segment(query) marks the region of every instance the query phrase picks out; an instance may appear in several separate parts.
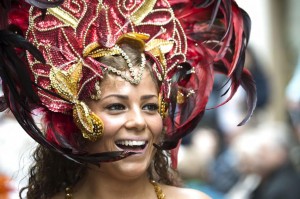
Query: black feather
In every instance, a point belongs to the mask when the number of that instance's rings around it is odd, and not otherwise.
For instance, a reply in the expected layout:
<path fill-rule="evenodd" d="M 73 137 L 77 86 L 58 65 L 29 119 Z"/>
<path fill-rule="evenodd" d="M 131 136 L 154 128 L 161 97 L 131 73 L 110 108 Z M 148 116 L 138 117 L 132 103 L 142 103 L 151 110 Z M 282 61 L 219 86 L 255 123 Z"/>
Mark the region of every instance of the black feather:
<path fill-rule="evenodd" d="M 251 20 L 247 12 L 246 12 L 242 9 L 241 8 L 242 17 L 243 15 L 244 29 L 244 33 L 246 40 L 245 38 L 246 44 L 247 47 L 250 38 L 251 26 Z"/>
<path fill-rule="evenodd" d="M 34 102 L 38 102 L 39 98 L 33 88 L 31 82 L 30 74 L 28 73 L 26 64 L 18 55 L 14 49 L 17 48 L 24 50 L 28 50 L 36 59 L 42 62 L 46 62 L 45 61 L 41 52 L 36 49 L 31 43 L 26 40 L 21 36 L 6 30 L 0 30 L 0 75 L 4 83 L 8 85 L 9 89 L 18 100 L 19 98 L 19 103 L 25 108 L 24 100 L 21 96 L 23 95 L 27 97 L 26 99 Z"/>
<path fill-rule="evenodd" d="M 238 125 L 238 126 L 242 126 L 243 125 L 250 119 L 253 114 L 255 107 L 256 107 L 257 99 L 256 85 L 252 77 L 248 71 L 246 71 L 242 74 L 241 81 L 241 86 L 243 87 L 247 94 L 247 114 L 243 120 Z"/>
<path fill-rule="evenodd" d="M 63 0 L 50 0 L 52 1 L 46 0 L 26 0 L 26 2 L 27 2 L 33 6 L 34 6 L 41 9 L 45 9 L 59 6 L 60 5 L 65 1 Z"/>
<path fill-rule="evenodd" d="M 209 6 L 214 3 L 215 0 L 207 0 L 203 2 L 203 1 L 196 2 L 198 1 L 193 2 L 193 6 L 197 8 L 205 8 Z"/>
<path fill-rule="evenodd" d="M 1 112 L 5 111 L 8 107 L 5 99 L 4 96 L 1 96 L 0 99 L 0 112 Z"/>
<path fill-rule="evenodd" d="M 11 0 L 1 0 L 0 5 L 1 6 L 5 9 L 8 9 L 6 10 L 10 9 L 11 4 Z"/>
<path fill-rule="evenodd" d="M 193 130 L 199 123 L 203 116 L 204 112 L 203 110 L 202 112 L 191 120 L 187 125 L 182 128 L 176 129 L 176 133 L 170 134 L 171 135 L 166 135 L 162 144 L 159 146 L 157 147 L 163 150 L 170 150 L 176 148 L 180 140 L 181 139 L 193 131 Z"/>
<path fill-rule="evenodd" d="M 39 61 L 43 63 L 45 63 L 45 60 L 41 52 L 32 44 L 25 39 L 25 38 L 10 31 L 4 30 L 0 30 L 0 44 L 23 49 L 28 51 Z"/>
<path fill-rule="evenodd" d="M 4 0 L 4 1 L 2 0 L 0 6 L 0 30 L 3 29 L 5 29 L 7 26 L 8 21 L 7 18 L 7 14 L 10 7 L 10 0 Z"/>

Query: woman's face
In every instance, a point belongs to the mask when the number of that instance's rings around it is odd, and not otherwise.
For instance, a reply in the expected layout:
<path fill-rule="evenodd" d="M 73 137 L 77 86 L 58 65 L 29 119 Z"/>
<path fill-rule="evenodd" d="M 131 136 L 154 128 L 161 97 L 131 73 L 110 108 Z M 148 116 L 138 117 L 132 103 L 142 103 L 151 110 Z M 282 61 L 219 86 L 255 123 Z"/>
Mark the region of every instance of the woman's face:
<path fill-rule="evenodd" d="M 158 90 L 149 72 L 145 71 L 141 81 L 138 85 L 134 85 L 115 75 L 109 75 L 101 82 L 101 99 L 97 101 L 93 101 L 87 102 L 91 110 L 101 118 L 104 124 L 104 130 L 102 138 L 88 146 L 88 150 L 93 153 L 113 151 L 124 151 L 122 150 L 138 152 L 138 154 L 130 156 L 122 160 L 114 162 L 101 164 L 100 171 L 106 174 L 119 175 L 117 176 L 137 177 L 145 173 L 150 164 L 155 152 L 153 145 L 153 143 L 157 143 L 163 127 L 162 123 L 162 119 L 158 111 Z"/>

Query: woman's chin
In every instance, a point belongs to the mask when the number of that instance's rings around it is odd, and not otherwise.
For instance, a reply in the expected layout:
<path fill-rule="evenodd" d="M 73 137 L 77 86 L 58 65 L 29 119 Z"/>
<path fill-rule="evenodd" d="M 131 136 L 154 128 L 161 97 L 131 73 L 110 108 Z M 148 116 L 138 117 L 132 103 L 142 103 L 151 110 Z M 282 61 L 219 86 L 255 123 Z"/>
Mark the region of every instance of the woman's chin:
<path fill-rule="evenodd" d="M 119 174 L 121 177 L 130 179 L 137 178 L 146 174 L 149 164 L 148 162 L 138 161 L 130 161 L 130 156 L 128 159 L 126 158 L 122 160 L 121 160 L 119 164 L 116 162 L 114 163 L 117 168 L 115 168 L 115 172 L 119 173 Z"/>
<path fill-rule="evenodd" d="M 153 148 L 151 147 L 147 144 L 147 146 L 141 150 L 139 151 L 131 151 L 137 153 L 135 154 L 127 157 L 121 160 L 114 162 L 111 163 L 111 170 L 113 167 L 118 174 L 123 177 L 133 178 L 141 176 L 145 174 L 150 166 L 151 160 L 153 157 Z M 120 150 L 119 147 L 118 150 Z"/>
<path fill-rule="evenodd" d="M 105 175 L 109 175 L 114 178 L 116 179 L 123 180 L 131 180 L 139 178 L 139 177 L 147 175 L 147 171 L 151 163 L 151 161 L 153 157 L 153 148 L 151 147 L 147 147 L 142 150 L 138 151 L 131 151 L 136 153 L 125 158 L 117 161 L 104 163 L 101 163 L 100 167 L 99 167 L 95 169 L 101 172 L 101 173 Z M 124 149 L 117 148 L 112 150 L 114 151 L 122 150 Z"/>

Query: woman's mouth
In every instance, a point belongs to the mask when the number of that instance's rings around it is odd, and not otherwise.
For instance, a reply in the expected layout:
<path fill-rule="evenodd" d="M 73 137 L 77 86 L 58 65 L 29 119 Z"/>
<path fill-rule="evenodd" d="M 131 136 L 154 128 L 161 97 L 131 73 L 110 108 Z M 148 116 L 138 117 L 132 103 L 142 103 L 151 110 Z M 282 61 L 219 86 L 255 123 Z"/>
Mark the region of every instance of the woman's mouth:
<path fill-rule="evenodd" d="M 138 140 L 140 141 L 134 140 L 119 140 L 114 143 L 118 146 L 117 147 L 125 151 L 140 152 L 142 152 L 146 147 L 148 143 L 148 141 L 144 141 Z"/>

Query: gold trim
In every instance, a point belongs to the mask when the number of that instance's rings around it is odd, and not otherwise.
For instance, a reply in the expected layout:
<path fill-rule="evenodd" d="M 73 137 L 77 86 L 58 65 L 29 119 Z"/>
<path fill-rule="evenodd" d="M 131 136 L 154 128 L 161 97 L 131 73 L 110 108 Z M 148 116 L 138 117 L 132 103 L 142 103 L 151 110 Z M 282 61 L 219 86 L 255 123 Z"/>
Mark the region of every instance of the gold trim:
<path fill-rule="evenodd" d="M 161 52 L 162 53 L 165 54 L 170 52 L 173 49 L 174 43 L 173 41 L 170 41 L 162 39 L 154 39 L 147 43 L 146 44 L 145 51 L 149 51 L 150 52 L 155 56 L 159 56 Z"/>
<path fill-rule="evenodd" d="M 109 56 L 120 54 L 120 50 L 114 47 L 110 48 L 99 48 L 102 47 L 98 42 L 94 42 L 89 44 L 88 44 L 83 51 L 83 57 L 88 57 L 88 56 L 93 58 L 97 58 L 105 56 Z"/>
<path fill-rule="evenodd" d="M 75 29 L 76 29 L 79 22 L 75 17 L 66 11 L 61 8 L 57 7 L 58 8 L 48 8 L 47 11 L 51 14 L 57 18 L 61 21 Z"/>
<path fill-rule="evenodd" d="M 142 21 L 153 9 L 155 4 L 156 4 L 156 0 L 144 0 L 142 4 L 133 12 L 130 18 L 132 22 L 136 25 L 139 25 Z"/>

